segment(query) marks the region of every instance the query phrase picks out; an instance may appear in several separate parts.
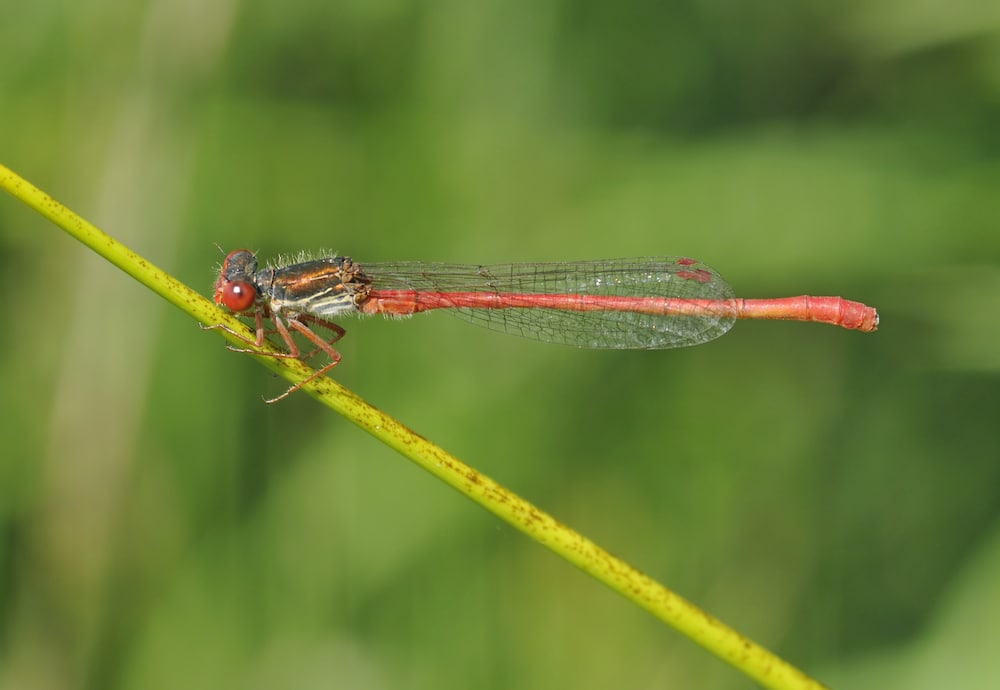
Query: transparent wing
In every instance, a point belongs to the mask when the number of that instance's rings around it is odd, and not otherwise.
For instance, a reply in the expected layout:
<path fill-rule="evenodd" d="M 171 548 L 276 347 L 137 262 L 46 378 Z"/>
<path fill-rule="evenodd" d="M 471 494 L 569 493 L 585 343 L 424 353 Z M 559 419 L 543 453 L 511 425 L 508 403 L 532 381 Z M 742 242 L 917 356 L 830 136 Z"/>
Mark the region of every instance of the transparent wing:
<path fill-rule="evenodd" d="M 713 268 L 692 259 L 669 257 L 554 263 L 535 263 L 477 266 L 413 262 L 361 264 L 361 268 L 371 280 L 374 295 L 381 291 L 413 291 L 439 295 L 442 309 L 474 324 L 513 335 L 583 348 L 638 349 L 663 349 L 700 344 L 721 336 L 731 328 L 736 314 L 733 290 Z M 599 296 L 630 299 L 608 302 L 609 308 L 577 307 L 585 300 L 580 296 Z M 470 299 L 457 297 L 472 294 L 495 294 L 494 304 L 506 307 L 468 306 Z M 538 299 L 538 306 L 523 306 L 535 296 L 566 296 L 561 305 L 553 298 Z M 515 294 L 522 297 L 516 300 L 504 299 Z"/>

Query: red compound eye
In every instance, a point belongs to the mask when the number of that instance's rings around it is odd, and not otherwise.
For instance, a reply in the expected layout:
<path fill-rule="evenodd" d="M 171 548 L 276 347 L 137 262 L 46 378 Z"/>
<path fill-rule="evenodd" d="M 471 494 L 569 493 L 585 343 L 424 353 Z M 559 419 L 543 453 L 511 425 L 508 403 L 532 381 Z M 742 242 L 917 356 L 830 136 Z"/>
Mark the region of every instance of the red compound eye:
<path fill-rule="evenodd" d="M 254 305 L 257 294 L 255 289 L 250 283 L 243 281 L 228 281 L 217 290 L 216 302 L 223 305 L 232 311 L 237 313 L 246 311 Z"/>

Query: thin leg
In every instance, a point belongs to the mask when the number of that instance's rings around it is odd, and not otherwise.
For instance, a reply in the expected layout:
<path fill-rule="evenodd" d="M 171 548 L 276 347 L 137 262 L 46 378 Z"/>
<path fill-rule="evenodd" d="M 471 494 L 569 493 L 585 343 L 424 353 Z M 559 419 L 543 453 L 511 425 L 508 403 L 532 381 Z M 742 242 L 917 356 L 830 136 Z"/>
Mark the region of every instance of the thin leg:
<path fill-rule="evenodd" d="M 272 334 L 278 332 L 277 330 L 266 331 L 264 327 L 264 322 L 265 314 L 263 309 L 259 307 L 254 311 L 256 339 L 251 339 L 246 337 L 241 333 L 223 324 L 216 324 L 208 326 L 201 325 L 202 330 L 214 330 L 218 329 L 223 330 L 242 342 L 253 347 L 254 349 L 242 348 L 238 348 L 228 343 L 227 348 L 236 352 L 260 354 L 265 355 L 269 353 L 257 352 L 263 345 L 266 335 Z M 288 343 L 286 340 L 286 345 L 290 345 L 290 352 L 295 351 L 294 357 L 298 356 L 294 343 Z M 271 354 L 276 357 L 282 357 L 285 355 Z"/>
<path fill-rule="evenodd" d="M 296 319 L 289 319 L 288 327 L 298 332 L 317 347 L 301 359 L 307 359 L 322 350 L 329 356 L 330 361 L 303 380 L 290 387 L 284 394 L 272 399 L 266 399 L 265 403 L 272 404 L 278 402 L 298 390 L 304 385 L 324 375 L 335 367 L 341 360 L 341 355 L 332 345 L 343 337 L 346 332 L 343 328 L 335 324 L 307 315 L 302 315 Z M 322 338 L 306 325 L 304 321 L 323 326 L 334 332 L 334 336 L 329 340 Z M 275 323 L 278 329 L 286 343 L 291 343 L 290 348 L 295 345 L 291 335 L 280 319 L 275 318 Z"/>
<path fill-rule="evenodd" d="M 234 352 L 252 354 L 277 358 L 300 358 L 300 351 L 293 341 L 286 341 L 286 346 L 290 350 L 284 353 L 266 352 L 259 349 L 263 344 L 265 334 L 281 333 L 278 329 L 267 331 L 260 331 L 260 341 L 246 337 L 241 333 L 223 324 L 216 324 L 208 326 L 201 326 L 203 330 L 223 330 L 242 342 L 253 347 L 247 348 L 239 348 L 227 343 L 227 349 Z"/>
<path fill-rule="evenodd" d="M 342 338 L 346 333 L 345 329 L 334 323 L 306 314 L 302 314 L 297 317 L 297 321 L 306 324 L 322 327 L 332 332 L 333 336 L 327 339 L 323 339 L 326 344 L 331 346 Z M 319 352 L 327 352 L 326 347 L 317 347 L 307 353 L 302 355 L 301 358 L 304 362 L 309 359 Z"/>
<path fill-rule="evenodd" d="M 326 353 L 330 359 L 329 363 L 315 371 L 305 379 L 289 388 L 284 394 L 272 399 L 265 399 L 265 403 L 272 404 L 287 397 L 307 383 L 327 373 L 341 361 L 341 355 L 333 347 L 347 332 L 337 324 L 306 314 L 301 314 L 287 319 L 287 326 L 282 318 L 275 314 L 268 315 L 276 327 L 272 330 L 265 330 L 264 325 L 265 314 L 259 308 L 255 314 L 256 339 L 251 339 L 223 324 L 201 326 L 205 330 L 222 329 L 250 347 L 242 348 L 226 345 L 232 351 L 282 359 L 298 359 L 306 361 L 320 352 Z M 260 350 L 264 343 L 266 336 L 274 333 L 279 334 L 286 347 L 287 352 L 268 352 Z M 303 354 L 293 337 L 290 329 L 296 331 L 315 346 L 311 351 Z M 313 331 L 307 324 L 323 327 L 333 333 L 331 338 L 325 339 Z"/>

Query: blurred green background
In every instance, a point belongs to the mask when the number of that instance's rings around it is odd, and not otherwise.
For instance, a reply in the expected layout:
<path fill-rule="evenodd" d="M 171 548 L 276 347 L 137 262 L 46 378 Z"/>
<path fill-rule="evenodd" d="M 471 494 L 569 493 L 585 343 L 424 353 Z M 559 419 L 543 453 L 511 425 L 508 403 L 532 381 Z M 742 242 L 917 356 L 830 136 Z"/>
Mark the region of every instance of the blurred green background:
<path fill-rule="evenodd" d="M 222 249 L 249 247 L 263 256 L 326 247 L 368 262 L 413 259 L 475 263 L 662 255 L 692 255 L 716 267 L 743 297 L 836 293 L 878 306 L 883 328 L 872 336 L 809 324 L 739 323 L 726 338 L 695 349 L 653 352 L 580 351 L 504 337 L 442 315 L 350 322 L 336 378 L 423 434 L 818 678 L 838 688 L 994 687 L 1000 670 L 1000 397 L 1000 11 L 995 3 L 578 1 L 92 2 L 43 2 L 6 5 L 0 31 L 0 160 L 183 280 L 209 292 Z M 0 688 L 750 688 L 750 681 L 300 394 L 272 408 L 260 402 L 286 386 L 6 195 L 0 198 L 0 266 L 6 325 L 0 359 Z"/>

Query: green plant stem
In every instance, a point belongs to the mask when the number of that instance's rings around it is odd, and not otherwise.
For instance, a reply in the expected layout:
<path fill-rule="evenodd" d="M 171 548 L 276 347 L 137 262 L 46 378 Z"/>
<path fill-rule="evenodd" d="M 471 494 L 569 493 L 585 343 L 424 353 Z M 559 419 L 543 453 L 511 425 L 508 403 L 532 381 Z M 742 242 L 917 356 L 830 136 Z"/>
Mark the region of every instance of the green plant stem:
<path fill-rule="evenodd" d="M 467 465 L 331 379 L 323 377 L 303 386 L 303 390 L 467 497 L 701 645 L 764 686 L 778 690 L 797 690 L 823 688 L 821 684 L 608 552 L 486 476 Z M 0 186 L 147 287 L 204 324 L 223 324 L 251 338 L 252 334 L 245 324 L 117 241 L 5 167 L 0 164 Z M 258 356 L 257 360 L 294 383 L 305 380 L 313 371 L 299 360 Z M 241 346 L 246 345 L 219 328 L 215 331 Z M 268 343 L 261 351 L 279 351 Z"/>

